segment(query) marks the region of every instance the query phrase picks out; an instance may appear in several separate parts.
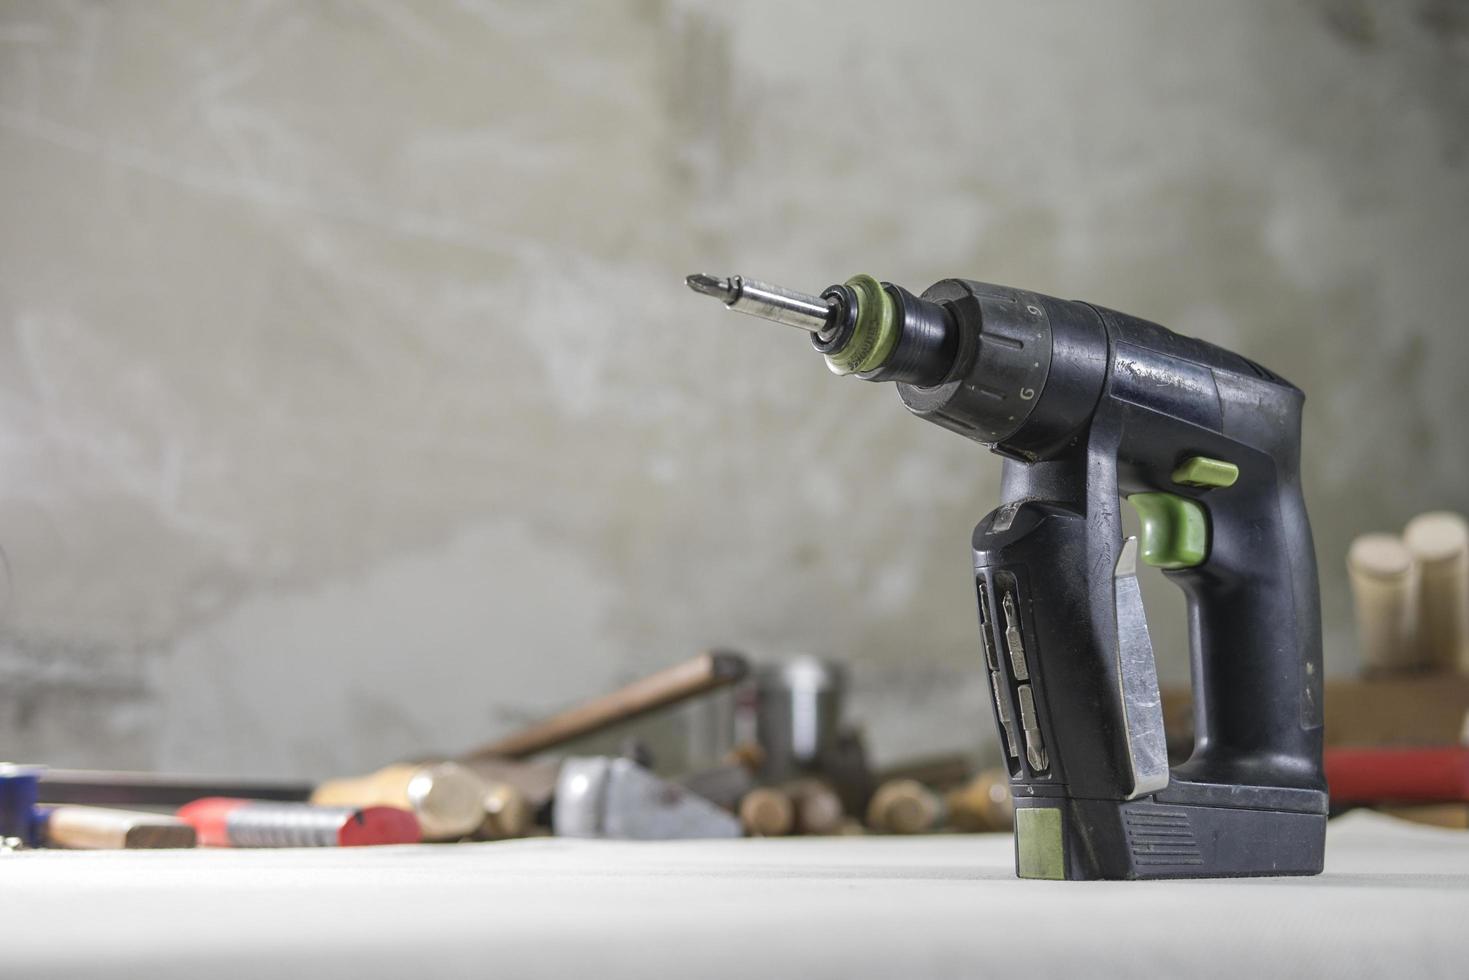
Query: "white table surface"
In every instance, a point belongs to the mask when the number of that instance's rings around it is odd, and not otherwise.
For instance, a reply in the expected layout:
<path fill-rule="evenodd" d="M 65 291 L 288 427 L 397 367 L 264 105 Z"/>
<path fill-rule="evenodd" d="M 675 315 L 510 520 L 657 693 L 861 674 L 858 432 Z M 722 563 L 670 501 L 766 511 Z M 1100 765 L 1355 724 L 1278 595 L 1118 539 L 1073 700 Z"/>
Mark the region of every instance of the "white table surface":
<path fill-rule="evenodd" d="M 1276 977 L 1469 976 L 1469 833 L 1416 826 L 1356 813 L 1330 824 L 1326 873 L 1317 878 L 1097 883 L 1037 882 L 1013 879 L 1009 836 L 866 837 L 643 843 L 535 839 L 491 844 L 279 851 L 31 852 L 0 855 L 0 977 L 466 977 L 1044 977 L 1153 976 Z"/>

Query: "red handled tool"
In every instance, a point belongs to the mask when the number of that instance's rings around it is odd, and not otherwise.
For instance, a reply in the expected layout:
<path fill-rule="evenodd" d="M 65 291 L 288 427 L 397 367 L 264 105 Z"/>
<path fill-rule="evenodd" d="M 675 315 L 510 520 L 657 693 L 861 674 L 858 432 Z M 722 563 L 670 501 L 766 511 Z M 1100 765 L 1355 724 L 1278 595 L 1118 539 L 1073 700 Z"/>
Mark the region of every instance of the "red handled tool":
<path fill-rule="evenodd" d="M 384 806 L 352 807 L 211 797 L 194 801 L 180 808 L 176 815 L 196 830 L 199 845 L 225 847 L 292 847 L 380 845 L 419 843 L 422 831 L 416 816 L 410 811 Z"/>

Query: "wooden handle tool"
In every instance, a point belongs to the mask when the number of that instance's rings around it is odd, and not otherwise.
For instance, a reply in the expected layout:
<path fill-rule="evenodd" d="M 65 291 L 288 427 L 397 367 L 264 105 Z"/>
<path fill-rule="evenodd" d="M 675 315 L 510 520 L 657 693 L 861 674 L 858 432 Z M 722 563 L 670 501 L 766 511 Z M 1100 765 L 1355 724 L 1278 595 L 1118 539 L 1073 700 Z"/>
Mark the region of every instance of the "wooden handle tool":
<path fill-rule="evenodd" d="M 748 663 L 741 654 L 722 651 L 711 651 L 632 683 L 616 691 L 589 700 L 504 738 L 479 747 L 462 757 L 468 760 L 492 757 L 522 758 L 559 746 L 576 738 L 603 730 L 610 726 L 737 682 L 748 674 Z"/>
<path fill-rule="evenodd" d="M 61 805 L 41 810 L 40 838 L 46 846 L 75 849 L 158 849 L 191 848 L 196 845 L 196 833 L 193 827 L 170 815 L 108 808 L 73 805 Z"/>

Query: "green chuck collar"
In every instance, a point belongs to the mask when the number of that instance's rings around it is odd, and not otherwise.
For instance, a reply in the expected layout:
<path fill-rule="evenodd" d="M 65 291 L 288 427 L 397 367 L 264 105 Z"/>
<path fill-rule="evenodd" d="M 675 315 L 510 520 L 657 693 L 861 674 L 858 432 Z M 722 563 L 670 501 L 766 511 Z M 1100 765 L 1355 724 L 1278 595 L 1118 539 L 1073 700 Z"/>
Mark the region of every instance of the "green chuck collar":
<path fill-rule="evenodd" d="M 867 275 L 857 275 L 847 280 L 845 284 L 855 297 L 855 320 L 851 335 L 844 347 L 826 354 L 827 364 L 833 372 L 840 375 L 871 372 L 881 368 L 896 346 L 899 329 L 896 305 L 893 299 L 876 279 Z"/>

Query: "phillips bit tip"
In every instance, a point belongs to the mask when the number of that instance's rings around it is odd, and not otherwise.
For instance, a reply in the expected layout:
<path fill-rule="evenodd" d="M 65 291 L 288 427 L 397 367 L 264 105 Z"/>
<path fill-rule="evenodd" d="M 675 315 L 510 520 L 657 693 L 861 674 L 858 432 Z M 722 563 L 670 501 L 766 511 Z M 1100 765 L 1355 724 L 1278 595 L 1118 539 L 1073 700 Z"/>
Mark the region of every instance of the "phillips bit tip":
<path fill-rule="evenodd" d="M 719 299 L 730 309 L 819 334 L 831 326 L 839 312 L 838 302 L 825 296 L 814 296 L 739 276 L 722 278 L 706 274 L 692 274 L 685 278 L 686 285 L 696 292 Z"/>
<path fill-rule="evenodd" d="M 738 291 L 730 279 L 718 277 L 706 274 L 692 274 L 685 277 L 685 282 L 688 287 L 696 292 L 716 298 L 726 303 L 732 302 L 736 297 Z"/>

